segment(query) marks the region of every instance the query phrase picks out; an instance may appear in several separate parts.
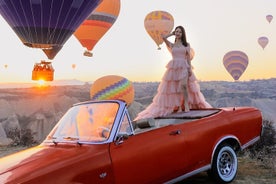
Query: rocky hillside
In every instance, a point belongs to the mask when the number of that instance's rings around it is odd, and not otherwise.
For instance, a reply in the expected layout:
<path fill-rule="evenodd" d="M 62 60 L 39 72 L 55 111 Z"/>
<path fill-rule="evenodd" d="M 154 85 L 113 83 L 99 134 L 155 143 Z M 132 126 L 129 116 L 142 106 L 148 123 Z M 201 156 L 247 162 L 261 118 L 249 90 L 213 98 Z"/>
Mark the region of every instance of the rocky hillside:
<path fill-rule="evenodd" d="M 56 123 L 67 110 L 70 107 L 75 103 L 89 99 L 89 92 L 90 86 L 86 85 L 81 86 L 64 86 L 54 87 L 32 88 L 0 89 L 0 144 L 7 144 L 11 142 L 11 140 L 7 138 L 9 134 L 19 132 L 22 130 L 31 130 L 35 141 L 42 141 Z"/>
<path fill-rule="evenodd" d="M 39 142 L 42 141 L 62 115 L 66 112 L 67 109 L 77 102 L 89 100 L 89 92 L 91 85 L 89 84 L 83 84 L 85 85 L 63 86 L 50 86 L 46 87 L 18 88 L 0 89 L 0 145 L 10 144 L 12 142 L 11 135 L 16 132 L 20 134 L 26 130 L 30 130 L 34 140 Z M 268 80 L 256 80 L 245 82 L 226 82 L 220 81 L 204 82 L 200 82 L 201 90 L 209 103 L 214 107 L 237 106 L 253 106 L 259 108 L 262 112 L 265 118 L 274 122 L 276 119 L 276 115 L 275 111 L 276 107 L 276 79 L 270 79 Z M 156 92 L 159 82 L 140 83 L 134 82 L 135 94 L 135 102 L 130 106 L 131 110 L 131 117 L 134 118 L 138 112 L 139 112 L 149 104 Z"/>
<path fill-rule="evenodd" d="M 276 79 L 270 79 L 268 80 L 255 80 L 243 82 L 229 82 L 219 81 L 203 82 L 199 82 L 201 90 L 205 97 L 208 102 L 214 107 L 227 107 L 231 106 L 235 107 L 240 106 L 253 106 L 259 108 L 262 112 L 264 117 L 268 120 L 272 121 L 276 120 Z M 145 106 L 147 106 L 151 101 L 156 92 L 159 83 L 155 82 L 156 83 L 134 83 L 136 92 L 135 100 Z"/>

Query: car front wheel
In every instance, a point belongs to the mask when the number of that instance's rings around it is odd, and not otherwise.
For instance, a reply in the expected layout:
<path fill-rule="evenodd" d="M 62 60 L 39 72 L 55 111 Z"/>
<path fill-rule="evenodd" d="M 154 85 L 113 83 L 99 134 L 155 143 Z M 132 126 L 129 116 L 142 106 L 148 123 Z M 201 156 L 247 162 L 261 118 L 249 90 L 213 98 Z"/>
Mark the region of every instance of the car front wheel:
<path fill-rule="evenodd" d="M 235 152 L 231 146 L 226 144 L 221 144 L 217 149 L 214 155 L 211 171 L 211 175 L 217 182 L 222 183 L 229 183 L 234 180 L 235 177 L 237 173 L 238 166 L 238 162 L 237 157 Z"/>

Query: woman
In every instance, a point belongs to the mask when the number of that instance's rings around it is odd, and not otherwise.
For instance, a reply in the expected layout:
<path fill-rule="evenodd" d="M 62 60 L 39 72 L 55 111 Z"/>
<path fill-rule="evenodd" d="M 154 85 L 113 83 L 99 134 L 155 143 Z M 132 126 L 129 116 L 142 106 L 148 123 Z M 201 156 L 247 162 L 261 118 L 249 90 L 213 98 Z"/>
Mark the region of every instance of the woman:
<path fill-rule="evenodd" d="M 135 120 L 146 118 L 150 118 L 162 116 L 165 116 L 171 113 L 176 112 L 180 110 L 187 112 L 192 108 L 210 108 L 211 106 L 205 101 L 204 97 L 200 91 L 200 89 L 196 79 L 192 71 L 191 63 L 190 62 L 191 58 L 190 51 L 190 44 L 187 42 L 184 28 L 181 26 L 177 26 L 173 32 L 167 35 L 162 35 L 164 41 L 168 49 L 172 55 L 172 59 L 166 66 L 167 69 L 163 77 L 161 82 L 158 87 L 157 93 L 153 99 L 153 102 L 143 111 L 139 113 Z M 172 44 L 167 38 L 171 36 L 175 36 L 175 40 Z"/>

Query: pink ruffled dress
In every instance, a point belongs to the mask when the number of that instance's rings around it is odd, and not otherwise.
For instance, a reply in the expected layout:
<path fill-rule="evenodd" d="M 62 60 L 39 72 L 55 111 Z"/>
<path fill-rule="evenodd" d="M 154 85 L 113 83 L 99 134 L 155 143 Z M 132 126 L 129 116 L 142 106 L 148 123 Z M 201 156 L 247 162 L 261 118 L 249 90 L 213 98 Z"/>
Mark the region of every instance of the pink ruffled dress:
<path fill-rule="evenodd" d="M 183 100 L 183 90 L 181 86 L 184 80 L 188 75 L 188 66 L 186 52 L 190 53 L 190 46 L 185 47 L 181 46 L 177 47 L 168 48 L 172 55 L 172 58 L 166 66 L 166 70 L 158 87 L 157 93 L 154 97 L 152 102 L 146 109 L 139 113 L 137 117 L 134 120 L 142 119 L 147 118 L 151 118 L 165 116 L 172 113 L 175 107 L 181 107 Z M 192 73 L 188 80 L 188 101 L 190 109 L 195 108 L 197 109 L 202 108 L 209 108 L 212 106 L 206 102 L 204 97 L 202 93 L 200 92 L 200 88 L 196 78 L 194 74 Z"/>

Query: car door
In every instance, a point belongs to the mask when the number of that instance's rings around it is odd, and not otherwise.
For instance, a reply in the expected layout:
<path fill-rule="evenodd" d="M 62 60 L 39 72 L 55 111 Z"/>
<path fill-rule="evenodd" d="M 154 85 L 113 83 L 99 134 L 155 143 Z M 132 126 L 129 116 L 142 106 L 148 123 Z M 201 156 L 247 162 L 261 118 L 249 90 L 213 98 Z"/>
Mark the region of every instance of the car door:
<path fill-rule="evenodd" d="M 168 126 L 151 130 L 140 134 L 130 136 L 120 144 L 111 143 L 110 148 L 110 152 L 114 173 L 116 183 L 160 183 L 168 180 L 183 174 L 186 157 L 184 138 L 181 131 L 177 125 L 168 125 Z"/>

